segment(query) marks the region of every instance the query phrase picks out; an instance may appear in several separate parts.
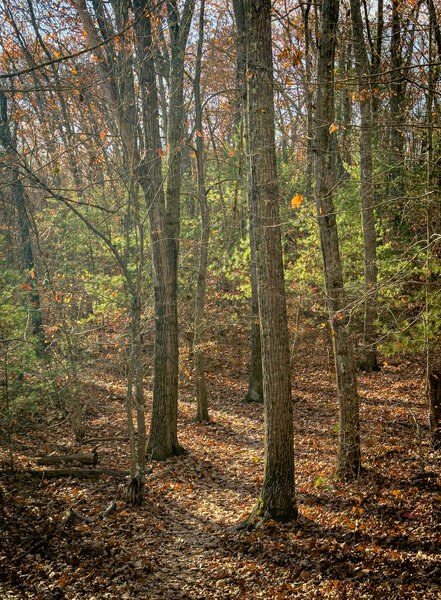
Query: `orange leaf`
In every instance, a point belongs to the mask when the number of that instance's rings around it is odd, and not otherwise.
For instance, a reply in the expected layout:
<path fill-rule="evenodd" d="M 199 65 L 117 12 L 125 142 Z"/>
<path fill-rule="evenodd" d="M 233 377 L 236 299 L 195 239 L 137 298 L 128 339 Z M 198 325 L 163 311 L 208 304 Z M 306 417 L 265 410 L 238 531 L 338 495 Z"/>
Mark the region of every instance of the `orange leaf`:
<path fill-rule="evenodd" d="M 106 137 L 106 133 L 103 131 L 100 132 L 100 137 L 102 140 Z"/>
<path fill-rule="evenodd" d="M 203 135 L 200 131 L 196 131 L 197 136 L 201 138 L 203 137 Z"/>
<path fill-rule="evenodd" d="M 158 148 L 157 153 L 158 151 L 159 156 L 162 158 L 164 156 L 164 152 L 162 148 Z"/>
<path fill-rule="evenodd" d="M 337 130 L 339 129 L 339 125 L 335 123 L 334 123 L 330 126 L 329 130 L 329 134 L 330 132 L 331 134 Z"/>
<path fill-rule="evenodd" d="M 30 276 L 33 280 L 35 278 L 35 274 L 34 269 L 31 269 L 30 272 Z"/>
<path fill-rule="evenodd" d="M 303 201 L 303 197 L 301 194 L 297 194 L 292 198 L 291 203 L 291 207 L 294 208 L 299 207 L 302 205 Z"/>

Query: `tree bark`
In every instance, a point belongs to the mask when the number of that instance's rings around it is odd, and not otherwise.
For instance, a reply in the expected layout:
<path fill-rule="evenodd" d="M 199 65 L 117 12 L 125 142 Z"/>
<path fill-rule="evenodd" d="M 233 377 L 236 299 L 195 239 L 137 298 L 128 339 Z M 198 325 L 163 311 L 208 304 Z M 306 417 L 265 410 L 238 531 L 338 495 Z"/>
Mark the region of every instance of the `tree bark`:
<path fill-rule="evenodd" d="M 247 41 L 247 77 L 248 147 L 251 178 L 249 182 L 252 215 L 255 225 L 254 241 L 257 263 L 258 296 L 262 349 L 265 431 L 265 458 L 264 479 L 260 497 L 248 523 L 266 519 L 288 521 L 297 518 L 294 479 L 293 417 L 291 390 L 289 338 L 287 324 L 279 212 L 279 201 L 276 165 L 274 119 L 273 75 L 271 36 L 271 0 L 244 0 Z"/>
<path fill-rule="evenodd" d="M 170 305 L 166 307 L 167 312 L 171 313 L 168 322 L 168 343 L 166 344 L 167 358 L 165 365 L 165 394 L 169 405 L 170 417 L 172 424 L 172 454 L 181 453 L 183 449 L 179 446 L 174 429 L 177 428 L 178 396 L 179 353 L 177 304 L 178 276 L 179 238 L 180 232 L 180 205 L 182 150 L 184 142 L 184 75 L 185 53 L 195 2 L 195 0 L 185 0 L 180 18 L 177 0 L 166 0 L 170 44 L 170 54 L 168 130 L 168 146 L 169 158 L 167 166 L 165 206 L 166 210 L 166 229 L 168 237 L 168 259 L 170 270 L 168 274 L 167 291 L 168 301 Z M 147 1 L 145 5 L 149 5 L 152 13 L 152 1 Z M 153 448 L 149 440 L 149 450 Z M 152 419 L 152 429 L 154 424 Z"/>
<path fill-rule="evenodd" d="M 399 10 L 399 5 L 402 0 L 392 0 L 392 13 L 391 36 L 390 48 L 392 73 L 390 87 L 391 91 L 389 104 L 390 108 L 391 129 L 390 134 L 390 152 L 391 160 L 390 183 L 390 191 L 393 197 L 397 199 L 403 195 L 403 186 L 400 180 L 402 170 L 401 165 L 403 158 L 403 147 L 404 141 L 402 135 L 403 124 L 402 119 L 402 106 L 404 101 L 403 92 L 403 86 L 404 82 L 402 70 L 402 65 L 403 61 L 401 43 L 401 22 Z"/>
<path fill-rule="evenodd" d="M 154 274 L 155 316 L 155 343 L 153 404 L 147 452 L 155 460 L 163 460 L 169 456 L 182 453 L 182 447 L 178 444 L 177 431 L 178 339 L 177 300 L 177 253 L 176 206 L 170 207 L 171 213 L 167 214 L 163 184 L 161 161 L 161 140 L 159 126 L 159 110 L 152 37 L 151 17 L 155 14 L 150 0 L 134 0 L 136 41 L 139 77 L 141 85 L 145 142 L 145 159 L 137 163 L 136 170 L 145 197 L 150 225 L 150 235 Z"/>
<path fill-rule="evenodd" d="M 249 185 L 247 186 L 249 221 L 250 253 L 250 276 L 251 292 L 250 315 L 250 367 L 247 393 L 245 397 L 245 402 L 263 402 L 263 383 L 261 342 L 258 301 L 256 256 L 255 229 L 252 207 L 252 197 Z M 242 116 L 244 126 L 245 144 L 248 149 L 249 143 L 249 131 L 247 103 L 246 58 L 246 39 L 244 5 L 243 0 L 233 0 L 233 4 L 237 33 L 237 41 L 238 53 L 236 69 L 236 81 L 240 81 Z M 251 180 L 250 167 L 250 152 L 247 151 L 247 180 Z"/>
<path fill-rule="evenodd" d="M 441 371 L 432 370 L 429 377 L 429 408 L 432 444 L 436 450 L 441 449 Z"/>
<path fill-rule="evenodd" d="M 207 391 L 205 379 L 203 341 L 202 337 L 205 300 L 206 282 L 210 229 L 210 217 L 205 182 L 205 170 L 204 145 L 202 131 L 202 106 L 200 84 L 202 54 L 204 30 L 204 16 L 205 0 L 201 0 L 199 22 L 199 36 L 197 50 L 195 74 L 193 83 L 195 111 L 195 129 L 202 135 L 196 135 L 196 147 L 198 198 L 201 217 L 201 229 L 200 252 L 194 313 L 194 330 L 193 349 L 194 371 L 197 407 L 196 418 L 197 422 L 209 421 Z"/>
<path fill-rule="evenodd" d="M 339 4 L 339 0 L 324 0 L 322 11 L 321 37 L 319 43 L 317 106 L 316 111 L 316 151 L 315 184 L 316 204 L 324 269 L 325 285 L 335 359 L 339 401 L 339 438 L 336 470 L 341 477 L 357 478 L 361 462 L 358 400 L 352 342 L 344 312 L 346 304 L 342 273 L 336 217 L 333 199 L 333 194 L 336 184 L 332 146 L 332 125 L 334 121 L 334 61 Z"/>
<path fill-rule="evenodd" d="M 377 316 L 377 273 L 376 234 L 374 212 L 374 198 L 372 152 L 372 124 L 371 103 L 372 97 L 369 76 L 369 65 L 364 36 L 361 12 L 360 0 L 351 0 L 351 15 L 355 61 L 358 83 L 360 118 L 359 150 L 360 156 L 360 187 L 364 252 L 364 329 L 362 351 L 362 355 L 359 366 L 364 371 L 375 371 L 379 369 L 377 358 L 376 343 L 375 320 Z"/>
<path fill-rule="evenodd" d="M 43 479 L 68 477 L 75 478 L 98 478 L 102 476 L 108 476 L 118 478 L 126 477 L 130 475 L 130 471 L 126 470 L 104 469 L 69 469 L 54 469 L 28 470 L 23 472 L 35 477 L 39 477 Z"/>
<path fill-rule="evenodd" d="M 73 462 L 79 462 L 83 464 L 89 464 L 95 466 L 99 461 L 97 452 L 91 453 L 81 453 L 66 455 L 61 455 L 43 456 L 36 459 L 36 463 L 39 465 L 51 465 L 60 463 Z"/>

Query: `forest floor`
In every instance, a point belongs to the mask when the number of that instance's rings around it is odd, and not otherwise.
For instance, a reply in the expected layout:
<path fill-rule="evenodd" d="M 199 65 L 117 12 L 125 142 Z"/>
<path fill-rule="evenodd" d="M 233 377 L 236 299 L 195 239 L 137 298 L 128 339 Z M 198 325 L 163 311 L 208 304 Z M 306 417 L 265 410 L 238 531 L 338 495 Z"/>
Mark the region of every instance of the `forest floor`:
<path fill-rule="evenodd" d="M 300 338 L 293 367 L 293 384 L 297 497 L 300 516 L 295 523 L 284 524 L 269 523 L 254 532 L 230 532 L 227 528 L 245 518 L 254 506 L 263 477 L 263 406 L 242 403 L 247 387 L 247 345 L 244 332 L 237 330 L 211 349 L 208 364 L 211 423 L 199 424 L 194 421 L 195 406 L 187 359 L 183 353 L 179 411 L 179 438 L 187 454 L 150 465 L 145 505 L 137 509 L 124 504 L 125 481 L 104 476 L 97 480 L 37 478 L 26 475 L 25 469 L 36 468 L 32 456 L 92 449 L 96 444 L 76 446 L 66 421 L 59 423 L 49 410 L 21 424 L 14 437 L 17 474 L 11 477 L 0 471 L 0 485 L 3 490 L 3 514 L 0 507 L 0 596 L 3 600 L 108 599 L 190 600 L 215 599 L 405 598 L 426 599 L 441 598 L 441 491 L 440 460 L 429 446 L 422 366 L 403 360 L 384 365 L 380 373 L 359 374 L 363 461 L 363 472 L 357 483 L 345 484 L 333 479 L 336 448 L 337 410 L 334 377 L 323 339 Z M 103 374 L 87 382 L 87 438 L 125 436 L 124 380 Z M 128 443 L 116 440 L 99 443 L 100 468 L 128 469 Z M 62 518 L 70 508 L 94 522 Z M 116 509 L 100 520 L 97 516 L 111 500 L 116 500 Z M 152 397 L 148 394 L 148 418 Z"/>

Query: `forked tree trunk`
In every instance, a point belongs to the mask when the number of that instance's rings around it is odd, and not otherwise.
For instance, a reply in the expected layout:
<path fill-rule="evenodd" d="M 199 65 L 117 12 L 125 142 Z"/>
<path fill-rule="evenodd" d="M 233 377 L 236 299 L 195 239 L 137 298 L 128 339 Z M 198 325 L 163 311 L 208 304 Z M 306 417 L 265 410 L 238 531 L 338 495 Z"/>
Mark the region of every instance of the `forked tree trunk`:
<path fill-rule="evenodd" d="M 265 456 L 264 479 L 260 497 L 254 511 L 248 520 L 249 525 L 263 519 L 286 521 L 297 518 L 294 479 L 293 416 L 290 374 L 290 354 L 286 312 L 284 278 L 281 243 L 275 145 L 272 49 L 271 43 L 271 0 L 244 0 L 245 28 L 247 39 L 248 150 L 250 163 L 250 194 L 252 215 L 255 225 L 255 233 L 252 237 L 256 250 L 258 293 L 262 349 L 265 431 Z"/>
<path fill-rule="evenodd" d="M 177 359 L 178 337 L 177 304 L 177 249 L 176 230 L 171 231 L 166 209 L 160 156 L 161 142 L 159 126 L 159 110 L 152 39 L 151 20 L 154 14 L 152 4 L 149 0 L 134 0 L 139 77 L 142 91 L 143 113 L 146 155 L 145 160 L 139 163 L 136 170 L 144 195 L 148 212 L 154 276 L 155 316 L 155 346 L 154 369 L 153 405 L 147 452 L 154 460 L 162 460 L 172 455 L 181 453 L 182 449 L 178 443 L 177 434 Z"/>
<path fill-rule="evenodd" d="M 337 473 L 343 477 L 356 478 L 359 473 L 361 460 L 360 445 L 358 399 L 353 351 L 347 320 L 344 315 L 346 304 L 342 273 L 336 217 L 333 199 L 333 193 L 336 184 L 332 144 L 334 113 L 334 61 L 339 4 L 338 0 L 323 0 L 321 35 L 319 40 L 318 83 L 316 113 L 316 150 L 315 183 L 316 204 L 324 269 L 325 285 L 335 359 L 339 401 L 339 435 L 337 465 Z"/>
<path fill-rule="evenodd" d="M 372 97 L 369 76 L 369 65 L 364 36 L 360 4 L 360 0 L 351 0 L 351 13 L 353 36 L 353 43 L 358 84 L 360 115 L 360 131 L 359 140 L 360 162 L 360 176 L 361 180 L 360 191 L 361 196 L 364 255 L 364 329 L 362 355 L 360 362 L 360 369 L 367 371 L 377 371 L 379 368 L 377 360 L 375 322 L 377 315 L 377 273 L 376 234 L 374 212 L 374 196 L 372 154 L 372 124 L 371 103 Z"/>

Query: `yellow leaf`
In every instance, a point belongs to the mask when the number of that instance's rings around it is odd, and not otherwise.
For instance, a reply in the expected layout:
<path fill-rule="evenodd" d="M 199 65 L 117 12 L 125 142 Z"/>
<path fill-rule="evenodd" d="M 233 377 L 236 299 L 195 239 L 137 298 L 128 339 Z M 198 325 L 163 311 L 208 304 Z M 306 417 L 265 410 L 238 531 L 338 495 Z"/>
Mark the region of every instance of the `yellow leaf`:
<path fill-rule="evenodd" d="M 292 198 L 291 203 L 291 207 L 294 208 L 299 207 L 302 205 L 303 201 L 303 197 L 301 194 L 297 194 Z"/>
<path fill-rule="evenodd" d="M 330 132 L 331 134 L 337 130 L 339 129 L 339 125 L 335 123 L 334 123 L 330 126 L 329 130 L 329 134 Z"/>

